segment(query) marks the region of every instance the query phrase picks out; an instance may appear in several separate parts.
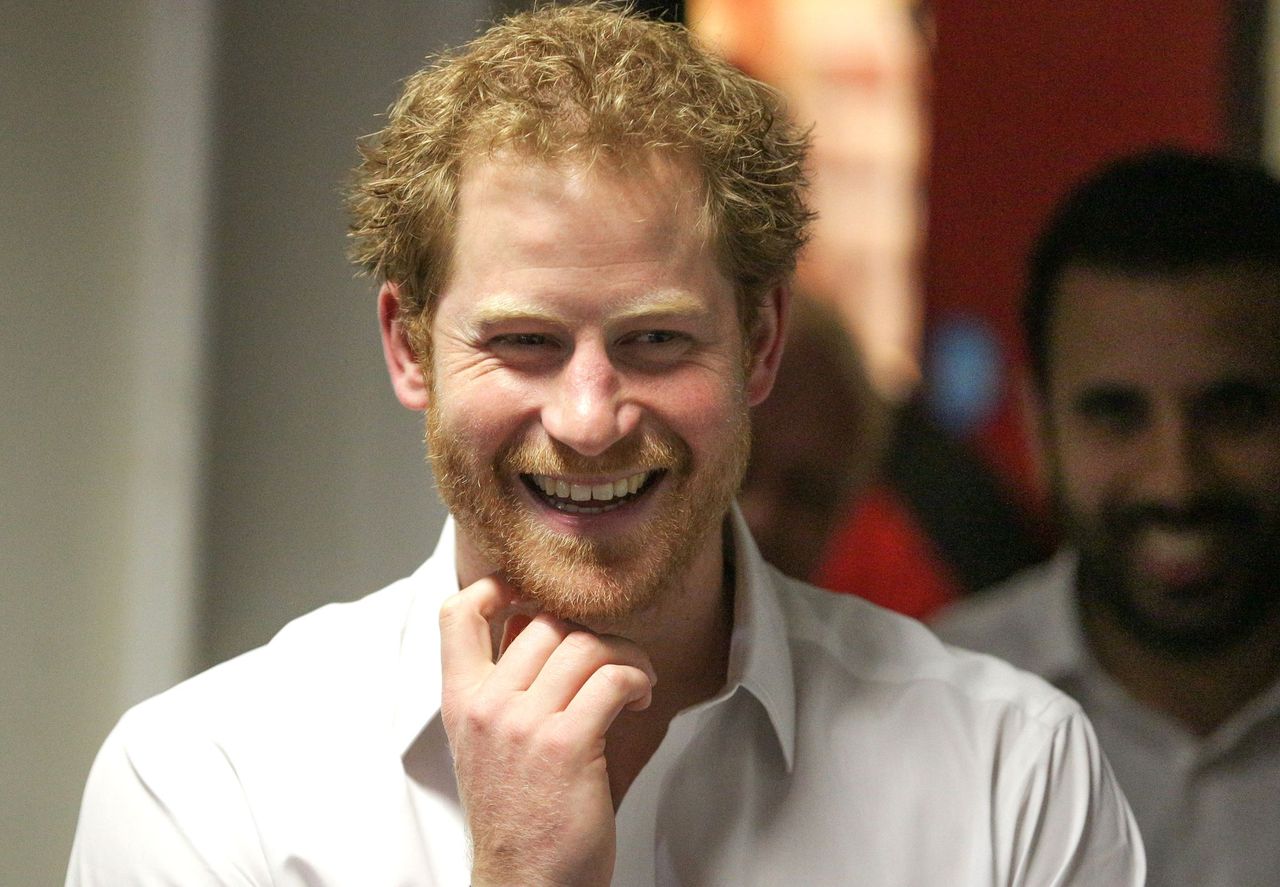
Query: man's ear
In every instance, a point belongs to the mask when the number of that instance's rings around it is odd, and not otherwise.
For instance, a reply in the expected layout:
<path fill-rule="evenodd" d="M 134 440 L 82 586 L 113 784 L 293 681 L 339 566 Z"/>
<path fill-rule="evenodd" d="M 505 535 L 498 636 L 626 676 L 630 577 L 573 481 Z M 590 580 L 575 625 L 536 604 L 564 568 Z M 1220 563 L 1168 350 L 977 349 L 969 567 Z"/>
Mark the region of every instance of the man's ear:
<path fill-rule="evenodd" d="M 781 283 L 772 287 L 759 307 L 756 323 L 749 342 L 746 388 L 748 406 L 755 406 L 764 400 L 772 389 L 781 360 L 787 327 L 787 318 L 792 292 L 787 284 Z"/>
<path fill-rule="evenodd" d="M 417 411 L 424 411 L 429 403 L 429 391 L 423 371 L 406 330 L 400 320 L 400 295 L 398 285 L 389 281 L 383 283 L 378 296 L 378 312 L 384 357 L 393 389 L 398 399 L 405 407 Z"/>

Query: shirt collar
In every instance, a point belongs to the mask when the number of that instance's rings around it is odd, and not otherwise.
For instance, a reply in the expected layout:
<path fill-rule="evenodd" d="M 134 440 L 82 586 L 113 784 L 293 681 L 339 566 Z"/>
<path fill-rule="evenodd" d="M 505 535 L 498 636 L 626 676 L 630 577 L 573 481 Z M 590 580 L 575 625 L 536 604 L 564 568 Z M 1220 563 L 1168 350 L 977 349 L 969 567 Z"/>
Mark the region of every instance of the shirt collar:
<path fill-rule="evenodd" d="M 795 689 L 788 630 L 779 598 L 780 586 L 777 572 L 764 561 L 735 501 L 728 516 L 733 541 L 735 588 L 735 610 L 725 695 L 731 695 L 739 686 L 751 693 L 764 708 L 774 728 L 788 771 L 792 769 L 795 741 Z"/>
<path fill-rule="evenodd" d="M 396 712 L 392 736 L 401 755 L 407 752 L 423 729 L 440 712 L 442 688 L 439 681 L 440 646 L 438 611 L 444 600 L 459 590 L 456 567 L 455 524 L 451 515 L 446 520 L 433 554 L 410 577 L 412 597 L 401 640 Z"/>
<path fill-rule="evenodd" d="M 777 576 L 763 560 L 735 502 L 728 516 L 734 560 L 735 604 L 726 689 L 711 702 L 731 697 L 741 686 L 761 703 L 776 733 L 788 770 L 792 767 L 795 739 L 795 690 L 786 626 L 778 596 Z M 393 739 L 401 755 L 407 752 L 424 728 L 440 712 L 439 656 L 438 610 L 443 601 L 458 590 L 455 556 L 456 526 L 451 516 L 446 522 L 432 556 L 410 577 L 412 600 L 401 638 L 399 681 Z"/>

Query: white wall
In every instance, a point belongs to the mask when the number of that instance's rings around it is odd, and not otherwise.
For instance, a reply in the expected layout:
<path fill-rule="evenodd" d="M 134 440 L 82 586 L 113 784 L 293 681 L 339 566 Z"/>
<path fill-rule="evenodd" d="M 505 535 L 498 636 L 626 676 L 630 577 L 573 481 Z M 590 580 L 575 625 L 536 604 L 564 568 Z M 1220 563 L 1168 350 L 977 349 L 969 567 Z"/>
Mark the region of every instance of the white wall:
<path fill-rule="evenodd" d="M 125 706 L 187 674 L 192 658 L 193 562 L 199 397 L 205 166 L 204 138 L 208 47 L 206 6 L 123 1 L 90 5 L 14 5 L 5 10 L 0 51 L 0 357 L 0 448 L 0 633 L 1 688 L 0 884 L 47 884 L 61 880 L 85 771 L 106 730 Z"/>
<path fill-rule="evenodd" d="M 288 619 L 327 601 L 359 597 L 411 571 L 427 555 L 443 516 L 424 464 L 420 417 L 401 408 L 389 389 L 378 343 L 373 283 L 357 279 L 345 258 L 347 222 L 340 194 L 356 158 L 355 136 L 376 130 L 402 79 L 419 68 L 426 53 L 469 36 L 482 16 L 481 3 L 368 0 L 360 3 L 284 4 L 228 1 L 219 4 L 212 301 L 210 316 L 210 431 L 204 511 L 207 538 L 202 661 L 216 662 L 266 640 Z"/>
<path fill-rule="evenodd" d="M 423 557 L 442 517 L 422 463 L 419 420 L 394 403 L 380 369 L 371 285 L 354 279 L 343 257 L 345 224 L 338 193 L 358 133 L 372 131 L 396 87 L 428 51 L 467 35 L 485 14 L 484 0 L 374 0 L 347 4 L 102 0 L 81 4 L 5 4 L 0 31 L 0 483 L 0 885 L 54 884 L 62 878 L 83 782 L 94 751 L 124 708 L 209 662 L 259 643 L 291 616 L 328 599 L 358 596 L 409 570 Z"/>

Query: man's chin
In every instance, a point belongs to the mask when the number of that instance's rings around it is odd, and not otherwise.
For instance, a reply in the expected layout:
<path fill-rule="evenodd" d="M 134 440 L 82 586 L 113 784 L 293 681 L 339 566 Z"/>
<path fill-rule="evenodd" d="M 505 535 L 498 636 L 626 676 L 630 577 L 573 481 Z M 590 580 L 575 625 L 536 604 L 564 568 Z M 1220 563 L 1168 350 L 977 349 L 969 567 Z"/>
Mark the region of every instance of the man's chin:
<path fill-rule="evenodd" d="M 623 533 L 603 538 L 571 533 L 548 525 L 536 515 L 513 514 L 505 524 L 511 530 L 498 539 L 487 533 L 488 554 L 522 595 L 552 615 L 590 626 L 617 624 L 653 607 L 664 593 L 690 565 L 702 534 L 692 529 L 695 516 L 676 513 L 670 507 L 656 509 L 656 515 Z M 483 525 L 475 527 L 483 534 Z"/>
<path fill-rule="evenodd" d="M 660 574 L 636 575 L 635 568 L 613 568 L 600 564 L 556 565 L 517 563 L 511 565 L 507 574 L 524 596 L 550 615 L 589 626 L 606 625 L 624 621 L 653 606 L 667 582 L 668 570 Z"/>
<path fill-rule="evenodd" d="M 1233 587 L 1211 582 L 1195 584 L 1170 584 L 1154 582 L 1146 575 L 1132 578 L 1125 591 L 1114 591 L 1106 596 L 1107 608 L 1113 620 L 1144 647 L 1180 658 L 1193 659 L 1221 653 L 1248 639 L 1259 626 L 1274 616 L 1274 602 L 1268 602 L 1265 596 L 1253 595 Z"/>

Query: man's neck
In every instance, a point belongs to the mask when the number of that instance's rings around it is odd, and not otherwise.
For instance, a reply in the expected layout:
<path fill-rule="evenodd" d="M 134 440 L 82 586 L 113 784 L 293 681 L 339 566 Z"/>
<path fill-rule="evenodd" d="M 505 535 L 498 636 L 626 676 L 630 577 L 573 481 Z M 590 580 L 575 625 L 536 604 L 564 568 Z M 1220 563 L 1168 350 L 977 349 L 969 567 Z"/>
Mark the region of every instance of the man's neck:
<path fill-rule="evenodd" d="M 1196 736 L 1208 736 L 1280 676 L 1280 617 L 1261 626 L 1249 637 L 1226 649 L 1195 657 L 1177 656 L 1146 645 L 1113 620 L 1091 607 L 1082 614 L 1085 634 L 1094 655 L 1107 673 L 1139 702 L 1174 719 Z"/>
<path fill-rule="evenodd" d="M 639 645 L 649 656 L 659 678 L 655 694 L 683 698 L 692 696 L 681 709 L 716 694 L 724 684 L 734 604 L 732 538 L 726 520 L 722 529 L 711 534 L 685 569 L 658 594 L 652 605 L 615 623 L 591 627 L 596 630 L 625 637 Z"/>
<path fill-rule="evenodd" d="M 732 537 L 726 522 L 721 539 L 682 576 L 679 583 L 661 594 L 654 608 L 624 626 L 610 627 L 611 633 L 621 633 L 638 644 L 649 654 L 658 677 L 650 707 L 642 712 L 622 712 L 606 736 L 606 754 L 615 809 L 620 805 L 628 788 L 659 746 L 671 721 L 682 711 L 715 696 L 726 686 L 735 598 Z"/>

